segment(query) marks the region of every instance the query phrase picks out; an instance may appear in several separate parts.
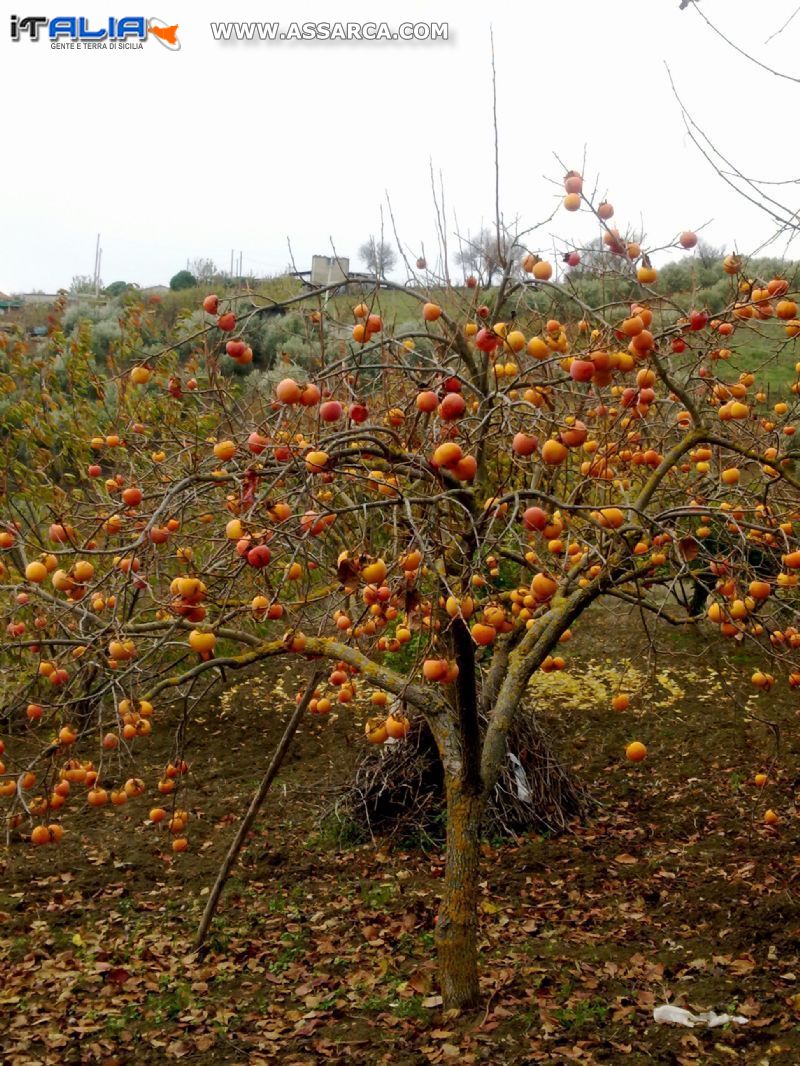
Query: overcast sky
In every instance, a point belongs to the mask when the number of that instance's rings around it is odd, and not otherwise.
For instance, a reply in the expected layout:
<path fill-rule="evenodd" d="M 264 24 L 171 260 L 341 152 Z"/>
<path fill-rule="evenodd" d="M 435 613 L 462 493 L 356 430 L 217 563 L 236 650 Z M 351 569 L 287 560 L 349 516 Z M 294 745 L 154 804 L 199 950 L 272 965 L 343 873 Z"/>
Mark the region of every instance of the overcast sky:
<path fill-rule="evenodd" d="M 143 0 L 142 5 L 77 0 L 64 9 L 102 23 L 110 14 L 132 12 L 179 24 L 180 52 L 149 40 L 142 51 L 51 51 L 48 41 L 11 43 L 6 14 L 0 23 L 0 98 L 3 102 L 4 148 L 0 182 L 0 290 L 15 292 L 68 286 L 73 274 L 92 273 L 96 234 L 102 233 L 102 279 L 164 284 L 189 259 L 204 255 L 227 268 L 232 248 L 242 252 L 244 269 L 260 275 L 282 271 L 288 260 L 287 236 L 302 270 L 315 252 L 349 255 L 380 225 L 380 207 L 389 191 L 403 242 L 434 257 L 429 163 L 442 172 L 448 204 L 448 229 L 474 230 L 494 215 L 494 190 L 489 19 L 493 19 L 498 72 L 502 204 L 505 216 L 531 224 L 547 216 L 555 201 L 550 179 L 563 176 L 553 154 L 579 168 L 586 149 L 587 168 L 616 206 L 618 224 L 644 222 L 652 246 L 712 219 L 705 235 L 713 242 L 749 251 L 772 233 L 768 219 L 727 189 L 689 142 L 668 83 L 665 60 L 696 119 L 731 156 L 758 178 L 783 179 L 798 177 L 796 117 L 800 86 L 764 73 L 718 40 L 691 6 L 682 11 L 677 0 L 537 0 L 533 3 L 391 0 L 368 6 L 351 0 L 269 0 Z M 217 42 L 211 37 L 210 20 L 345 21 L 382 18 L 391 24 L 418 20 L 450 23 L 447 43 Z M 780 70 L 800 75 L 800 16 L 770 45 L 764 40 L 792 14 L 797 0 L 755 5 L 749 0 L 701 0 L 701 8 L 730 38 Z M 544 250 L 557 234 L 578 241 L 594 233 L 589 218 L 562 213 L 531 244 Z M 14 5 L 22 13 L 58 14 L 55 4 Z"/>

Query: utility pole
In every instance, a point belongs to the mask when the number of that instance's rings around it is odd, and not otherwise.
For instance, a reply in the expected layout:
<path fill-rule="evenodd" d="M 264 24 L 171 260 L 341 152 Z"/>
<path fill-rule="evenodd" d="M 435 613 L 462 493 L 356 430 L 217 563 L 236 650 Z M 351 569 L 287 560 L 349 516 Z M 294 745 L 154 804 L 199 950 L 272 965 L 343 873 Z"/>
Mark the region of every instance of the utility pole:
<path fill-rule="evenodd" d="M 97 236 L 94 268 L 93 285 L 96 297 L 99 296 L 100 278 L 100 267 L 102 256 L 102 250 L 100 247 L 100 236 L 99 232 Z"/>

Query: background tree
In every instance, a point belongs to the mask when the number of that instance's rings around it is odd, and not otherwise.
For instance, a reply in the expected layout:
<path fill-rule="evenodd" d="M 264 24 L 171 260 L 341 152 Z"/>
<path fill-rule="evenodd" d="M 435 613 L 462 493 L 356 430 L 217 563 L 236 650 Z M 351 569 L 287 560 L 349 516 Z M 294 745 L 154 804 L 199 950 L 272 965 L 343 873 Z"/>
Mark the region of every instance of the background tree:
<path fill-rule="evenodd" d="M 189 263 L 189 269 L 196 278 L 198 283 L 203 284 L 209 283 L 221 276 L 221 272 L 215 263 L 213 259 L 206 257 L 199 257 L 192 259 Z"/>
<path fill-rule="evenodd" d="M 358 249 L 358 258 L 366 266 L 368 271 L 383 279 L 394 269 L 397 261 L 397 255 L 391 244 L 381 238 L 372 235 Z"/>
<path fill-rule="evenodd" d="M 499 235 L 496 229 L 482 228 L 475 237 L 469 234 L 459 242 L 459 247 L 454 256 L 456 262 L 461 268 L 466 276 L 475 275 L 482 287 L 491 287 L 496 277 L 502 274 L 509 262 L 513 258 L 514 240 L 512 236 L 502 231 Z"/>
<path fill-rule="evenodd" d="M 701 266 L 708 269 L 712 269 L 721 270 L 721 265 L 725 255 L 725 251 L 724 247 L 713 245 L 703 239 L 699 239 L 694 253 Z"/>
<path fill-rule="evenodd" d="M 105 288 L 104 293 L 110 297 L 115 298 L 121 295 L 130 287 L 129 283 L 120 280 L 110 284 Z"/>
<path fill-rule="evenodd" d="M 69 290 L 72 295 L 94 295 L 95 291 L 95 282 L 93 277 L 88 275 L 74 275 L 71 281 Z M 99 284 L 102 289 L 102 280 Z"/>

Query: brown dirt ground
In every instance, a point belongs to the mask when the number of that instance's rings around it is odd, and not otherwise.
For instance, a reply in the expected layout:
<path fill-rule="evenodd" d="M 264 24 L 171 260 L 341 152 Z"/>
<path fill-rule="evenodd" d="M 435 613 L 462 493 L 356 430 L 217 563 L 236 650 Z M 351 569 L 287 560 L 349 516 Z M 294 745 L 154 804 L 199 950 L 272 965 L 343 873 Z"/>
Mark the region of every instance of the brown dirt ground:
<path fill-rule="evenodd" d="M 560 749 L 599 801 L 594 817 L 569 837 L 485 843 L 481 910 L 484 1008 L 469 1017 L 445 1016 L 436 1002 L 432 940 L 441 856 L 406 843 L 347 844 L 325 816 L 361 749 L 361 727 L 369 708 L 360 700 L 325 720 L 308 720 L 229 885 L 204 958 L 192 952 L 191 941 L 207 892 L 239 818 L 279 736 L 306 666 L 285 665 L 236 683 L 190 724 L 187 755 L 192 767 L 179 803 L 191 811 L 190 852 L 174 857 L 166 828 L 145 821 L 156 790 L 122 808 L 67 817 L 61 845 L 36 849 L 18 840 L 0 858 L 0 1049 L 7 1064 L 66 1063 L 147 1064 L 182 1059 L 192 1063 L 555 1063 L 742 1063 L 787 1065 L 800 1063 L 800 853 L 797 810 L 798 699 L 783 683 L 757 699 L 746 680 L 756 659 L 735 648 L 718 660 L 697 633 L 667 629 L 657 664 L 650 664 L 646 639 L 621 615 L 598 612 L 568 646 L 569 672 L 537 679 L 531 694 Z M 734 1010 L 749 1016 L 749 1024 L 708 1031 L 656 1026 L 651 1009 L 667 1000 L 692 1009 Z M 152 785 L 172 751 L 180 707 L 159 709 L 160 720 L 134 769 Z M 635 767 L 621 757 L 625 744 L 636 737 L 649 745 L 648 761 Z M 609 695 L 621 685 L 633 694 L 630 711 L 611 712 Z M 762 793 L 752 785 L 753 773 L 767 768 L 771 782 Z M 768 805 L 781 814 L 776 830 L 762 825 Z M 780 728 L 779 757 L 773 728 L 748 718 L 748 709 Z"/>

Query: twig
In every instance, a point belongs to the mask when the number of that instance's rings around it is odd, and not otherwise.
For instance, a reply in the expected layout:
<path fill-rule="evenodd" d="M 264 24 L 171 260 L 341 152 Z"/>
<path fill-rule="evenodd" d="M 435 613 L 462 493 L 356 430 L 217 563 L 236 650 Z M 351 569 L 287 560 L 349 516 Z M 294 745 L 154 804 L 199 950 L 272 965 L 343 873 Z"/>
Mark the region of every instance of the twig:
<path fill-rule="evenodd" d="M 713 24 L 699 7 L 695 4 L 694 9 L 706 23 L 710 29 L 739 54 L 764 70 L 773 75 L 796 83 L 800 83 L 800 78 L 779 71 L 769 66 L 751 55 L 732 41 Z"/>
<path fill-rule="evenodd" d="M 800 12 L 800 6 L 798 6 L 790 16 L 783 24 L 780 28 L 773 33 L 765 40 L 764 44 L 769 44 L 772 40 L 783 32 Z"/>

